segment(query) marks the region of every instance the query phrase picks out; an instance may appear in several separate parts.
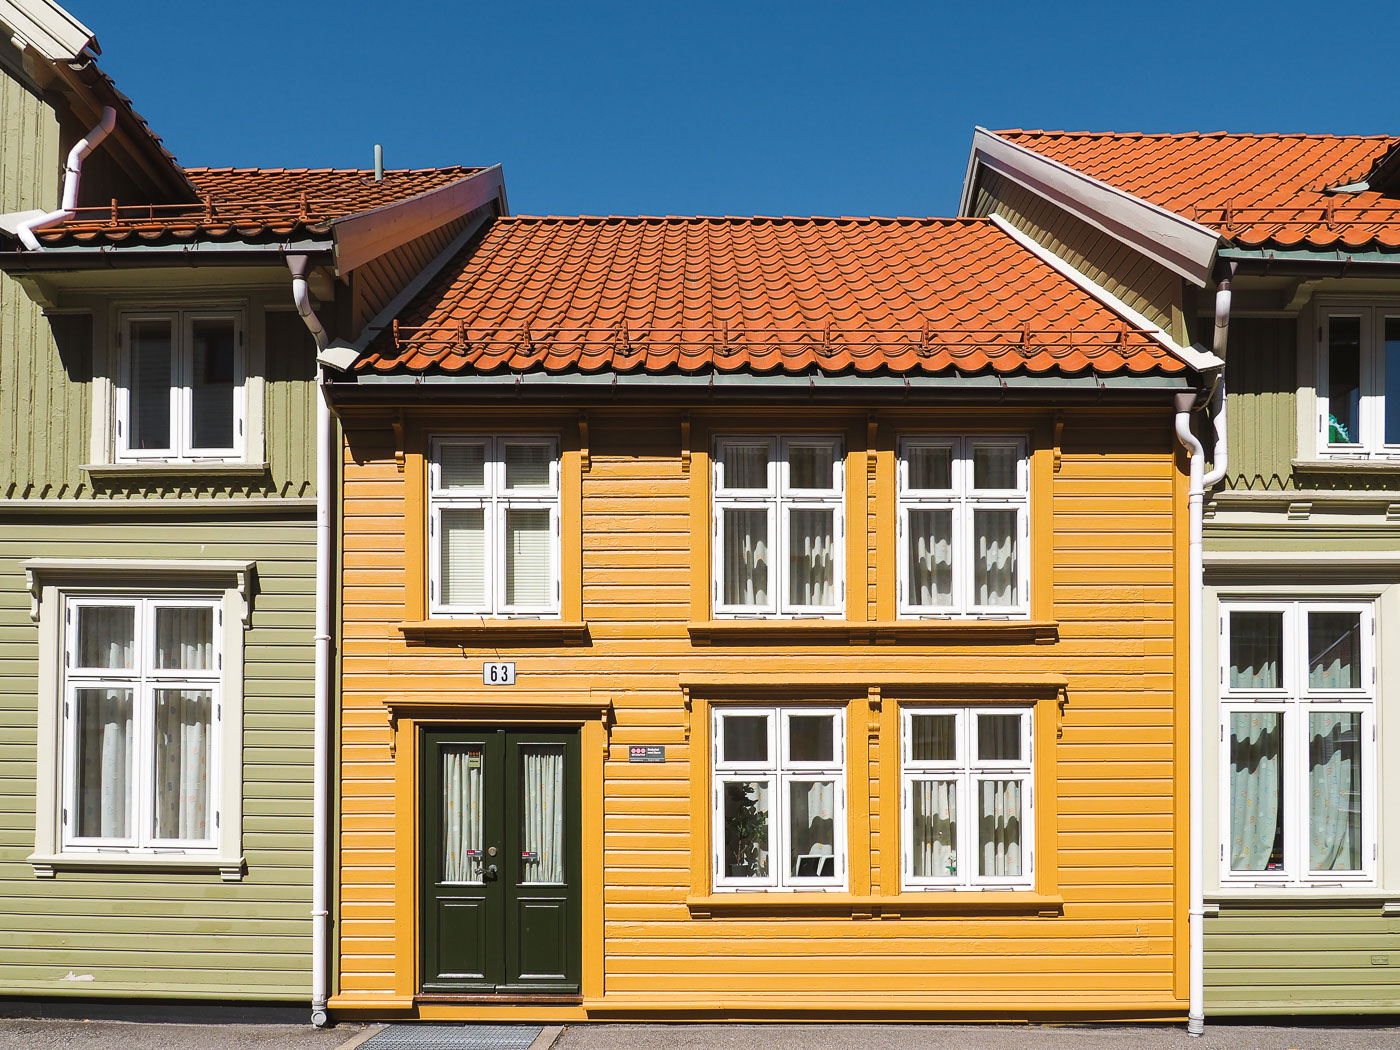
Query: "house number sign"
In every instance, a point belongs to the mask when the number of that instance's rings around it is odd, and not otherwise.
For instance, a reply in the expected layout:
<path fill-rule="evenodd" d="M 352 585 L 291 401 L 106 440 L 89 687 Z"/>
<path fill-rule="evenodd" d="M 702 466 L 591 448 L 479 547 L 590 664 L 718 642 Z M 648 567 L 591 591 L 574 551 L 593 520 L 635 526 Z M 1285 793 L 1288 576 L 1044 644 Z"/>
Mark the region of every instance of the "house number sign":
<path fill-rule="evenodd" d="M 516 664 L 512 662 L 488 662 L 483 664 L 483 684 L 490 686 L 510 686 L 516 684 Z"/>

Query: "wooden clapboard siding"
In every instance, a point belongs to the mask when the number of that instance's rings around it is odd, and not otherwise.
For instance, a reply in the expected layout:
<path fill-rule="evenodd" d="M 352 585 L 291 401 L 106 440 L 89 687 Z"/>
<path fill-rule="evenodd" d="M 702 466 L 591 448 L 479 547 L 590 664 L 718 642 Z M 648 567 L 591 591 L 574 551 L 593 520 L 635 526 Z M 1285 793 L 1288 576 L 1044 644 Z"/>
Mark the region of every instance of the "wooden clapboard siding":
<path fill-rule="evenodd" d="M 1189 343 L 1182 308 L 1182 281 L 1174 273 L 1024 187 L 991 169 L 981 168 L 971 211 L 976 216 L 997 215 L 1032 238 L 1184 343 Z"/>
<path fill-rule="evenodd" d="M 1298 453 L 1297 390 L 1298 384 L 1297 343 L 1297 318 L 1238 317 L 1231 322 L 1226 370 L 1229 420 L 1229 471 L 1224 485 L 1228 490 L 1277 491 L 1298 488 L 1291 464 Z"/>
<path fill-rule="evenodd" d="M 305 514 L 264 520 L 117 519 L 54 516 L 0 526 L 0 946 L 0 983 L 6 994 L 27 997 L 68 995 L 306 1001 L 309 996 L 313 709 L 314 527 Z M 37 879 L 27 859 L 35 847 L 36 701 L 39 643 L 20 562 L 35 558 L 256 559 L 258 576 L 251 623 L 244 636 L 243 843 L 248 875 L 239 883 L 223 883 L 217 874 L 61 872 L 55 879 Z"/>
<path fill-rule="evenodd" d="M 1211 1014 L 1393 1013 L 1396 1007 L 1397 969 L 1400 965 L 1400 918 L 1382 915 L 1380 906 L 1318 901 L 1299 906 L 1232 906 L 1222 902 L 1219 915 L 1206 921 L 1206 1005 Z"/>
<path fill-rule="evenodd" d="M 351 276 L 352 330 L 358 333 L 458 236 L 471 220 L 473 216 L 461 216 L 430 232 L 398 247 L 357 268 Z"/>
<path fill-rule="evenodd" d="M 1176 1017 L 1185 1011 L 1185 623 L 1178 590 L 1184 571 L 1183 491 L 1166 410 L 1063 410 L 1059 471 L 1053 469 L 1048 412 L 983 410 L 976 418 L 987 429 L 1035 431 L 1031 580 L 1036 604 L 1059 622 L 1058 642 L 847 643 L 811 641 L 695 646 L 689 638 L 695 580 L 708 581 L 708 565 L 695 570 L 691 515 L 708 528 L 707 474 L 703 408 L 693 408 L 692 475 L 681 469 L 681 412 L 589 406 L 589 452 L 577 522 L 566 508 L 562 543 L 581 545 L 581 610 L 590 632 L 587 646 L 472 641 L 406 645 L 398 624 L 421 614 L 405 610 L 422 524 L 413 446 L 402 471 L 395 461 L 394 414 L 345 409 L 342 695 L 339 735 L 338 1005 L 367 1011 L 412 1005 L 415 958 L 411 868 L 413 737 L 391 727 L 386 703 L 431 705 L 448 718 L 452 696 L 493 704 L 492 718 L 603 691 L 614 713 L 601 782 L 584 785 L 601 803 L 601 838 L 585 837 L 585 854 L 601 863 L 601 944 L 590 945 L 585 925 L 585 1005 L 567 1016 L 759 1011 L 1065 1013 Z M 869 812 L 850 813 L 869 855 L 852 849 L 852 891 L 889 894 L 883 919 L 813 914 L 694 917 L 687 903 L 710 859 L 695 856 L 711 814 L 692 802 L 692 759 L 707 779 L 707 720 L 689 718 L 680 681 L 694 675 L 910 676 L 970 671 L 1065 674 L 1070 682 L 1057 739 L 1054 715 L 1038 711 L 1038 755 L 1055 759 L 1050 832 L 1035 848 L 1041 872 L 1054 872 L 1064 914 L 995 914 L 977 909 L 902 915 L 900 908 L 936 895 L 898 895 L 897 696 L 871 716 L 863 687 L 847 708 L 848 790 L 869 792 Z M 893 442 L 920 417 L 880 414 L 874 477 L 865 468 L 866 415 L 764 413 L 777 428 L 854 433 L 846 463 L 847 528 L 873 551 L 867 564 L 847 561 L 850 618 L 892 618 L 893 610 Z M 515 659 L 520 680 L 512 692 L 482 697 L 481 660 Z M 576 463 L 569 424 L 518 409 L 511 427 L 562 432 L 565 475 Z M 501 1016 L 486 1006 L 421 1006 L 419 1017 Z M 665 744 L 666 764 L 631 765 L 626 748 L 634 744 Z M 481 410 L 461 410 L 455 418 L 482 421 Z M 867 717 L 880 723 L 868 740 Z"/>

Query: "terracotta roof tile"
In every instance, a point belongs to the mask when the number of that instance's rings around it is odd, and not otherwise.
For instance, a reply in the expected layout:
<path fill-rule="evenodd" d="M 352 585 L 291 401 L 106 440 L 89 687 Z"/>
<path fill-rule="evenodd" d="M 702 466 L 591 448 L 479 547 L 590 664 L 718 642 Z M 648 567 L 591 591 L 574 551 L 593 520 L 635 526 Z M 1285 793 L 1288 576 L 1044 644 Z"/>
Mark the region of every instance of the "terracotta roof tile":
<path fill-rule="evenodd" d="M 1327 194 L 1323 190 L 1360 181 L 1400 144 L 1400 138 L 1389 136 L 1200 133 L 1162 134 L 1005 130 L 995 134 L 1215 230 L 1238 245 L 1351 249 L 1400 247 L 1400 199 L 1373 190 Z"/>
<path fill-rule="evenodd" d="M 450 167 L 442 168 L 386 171 L 382 181 L 375 182 L 372 171 L 355 169 L 187 168 L 183 170 L 200 196 L 199 203 L 80 208 L 73 218 L 39 232 L 40 240 L 47 244 L 134 244 L 196 240 L 246 240 L 325 231 L 331 221 L 362 211 L 396 203 L 478 173 L 482 168 Z"/>
<path fill-rule="evenodd" d="M 629 371 L 814 372 L 1181 372 L 1185 366 L 1149 334 L 1125 322 L 987 220 L 924 219 L 516 217 L 496 220 L 406 307 L 391 329 L 380 333 L 356 368 L 371 372 Z"/>

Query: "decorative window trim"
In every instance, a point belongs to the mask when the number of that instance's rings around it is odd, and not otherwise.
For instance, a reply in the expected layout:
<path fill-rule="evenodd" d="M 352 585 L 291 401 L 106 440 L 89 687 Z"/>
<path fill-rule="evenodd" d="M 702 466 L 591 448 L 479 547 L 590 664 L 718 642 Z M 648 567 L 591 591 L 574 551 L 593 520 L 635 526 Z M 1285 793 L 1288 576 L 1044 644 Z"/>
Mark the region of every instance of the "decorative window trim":
<path fill-rule="evenodd" d="M 1381 848 L 1378 815 L 1380 804 L 1378 722 L 1381 696 L 1376 654 L 1376 602 L 1358 594 L 1272 595 L 1265 597 L 1219 596 L 1217 779 L 1218 875 L 1220 891 L 1271 890 L 1276 892 L 1331 893 L 1343 887 L 1376 886 Z M 1309 872 L 1306 862 L 1309 837 L 1308 792 L 1307 717 L 1314 713 L 1358 713 L 1362 772 L 1361 869 Z M 1231 715 L 1250 712 L 1281 713 L 1283 722 L 1280 816 L 1284 838 L 1284 858 L 1281 870 L 1231 870 L 1229 853 L 1233 836 L 1230 767 Z M 1308 656 L 1307 615 L 1315 611 L 1360 613 L 1360 688 L 1310 689 L 1304 680 Z M 1231 613 L 1275 612 L 1282 613 L 1282 687 L 1275 689 L 1232 687 L 1229 682 Z"/>
<path fill-rule="evenodd" d="M 428 620 L 456 620 L 467 617 L 493 618 L 504 621 L 561 618 L 563 600 L 562 547 L 562 461 L 559 435 L 544 433 L 441 433 L 430 438 L 426 469 L 427 491 L 427 582 Z M 517 508 L 549 511 L 549 575 L 553 583 L 553 596 L 546 604 L 510 606 L 506 601 L 503 568 L 506 550 L 504 523 L 506 511 Z M 488 600 L 479 606 L 449 604 L 441 600 L 442 587 L 441 520 L 444 510 L 482 509 L 485 524 L 484 541 Z M 524 490 L 514 494 L 504 488 L 504 446 L 511 444 L 546 444 L 550 450 L 550 483 L 548 489 Z M 481 490 L 456 492 L 441 485 L 441 449 L 454 444 L 484 444 L 487 482 Z"/>
<path fill-rule="evenodd" d="M 1387 317 L 1400 318 L 1400 301 L 1389 305 L 1372 300 L 1321 300 L 1315 306 L 1302 345 L 1312 347 L 1312 374 L 1306 381 L 1313 385 L 1313 410 L 1308 421 L 1312 436 L 1301 441 L 1299 460 L 1304 466 L 1368 462 L 1400 468 L 1400 442 L 1385 443 L 1385 422 L 1386 372 L 1384 326 Z M 1337 316 L 1358 318 L 1360 343 L 1358 428 L 1357 440 L 1350 442 L 1331 441 L 1329 380 L 1330 370 L 1330 321 Z"/>
<path fill-rule="evenodd" d="M 36 877 L 52 877 L 64 870 L 182 871 L 217 872 L 224 881 L 240 881 L 247 867 L 241 852 L 242 807 L 243 647 L 256 587 L 256 563 L 231 561 L 172 561 L 105 559 L 32 559 L 23 563 L 31 599 L 31 616 L 39 629 L 35 849 L 29 859 Z M 208 594 L 222 611 L 220 691 L 223 706 L 217 764 L 219 822 L 211 848 L 76 848 L 63 845 L 61 794 L 63 790 L 62 709 L 65 599 L 70 595 L 157 597 L 165 595 L 187 597 L 193 592 Z"/>
<path fill-rule="evenodd" d="M 1030 521 L 1030 460 L 1027 436 L 1010 434 L 904 434 L 898 442 L 896 531 L 897 607 L 899 618 L 924 619 L 1027 619 L 1030 615 L 1029 566 L 1032 556 Z M 977 509 L 1015 511 L 1017 549 L 1015 585 L 1018 600 L 1013 606 L 979 605 L 973 600 L 975 541 L 974 515 Z M 952 519 L 951 605 L 920 605 L 912 601 L 911 569 L 907 546 L 911 539 L 910 513 L 921 511 L 947 511 Z M 1017 447 L 1016 488 L 975 490 L 972 477 L 973 451 L 979 446 L 1012 444 Z M 909 450 L 942 446 L 950 449 L 951 484 L 948 490 L 915 490 L 910 485 Z"/>
<path fill-rule="evenodd" d="M 1036 886 L 1035 843 L 1036 734 L 1034 705 L 942 704 L 901 704 L 899 741 L 900 771 L 901 886 L 910 891 L 981 892 L 987 890 L 1031 890 Z M 988 876 L 977 873 L 978 823 L 973 807 L 978 793 L 972 790 L 979 780 L 988 778 L 1021 779 L 1024 802 L 1020 816 L 1022 872 L 1015 876 Z M 932 779 L 952 780 L 957 786 L 955 858 L 959 858 L 956 877 L 920 877 L 913 874 L 913 782 Z M 919 715 L 947 715 L 955 718 L 959 758 L 945 762 L 915 760 L 911 757 L 912 719 Z M 977 717 L 1014 714 L 1021 717 L 1021 760 L 979 760 L 975 754 Z"/>
<path fill-rule="evenodd" d="M 846 518 L 845 436 L 839 433 L 794 432 L 757 434 L 727 433 L 716 435 L 712 445 L 709 526 L 711 542 L 711 606 L 714 619 L 844 619 L 846 615 Z M 792 511 L 830 510 L 832 514 L 833 600 L 829 605 L 794 605 L 786 596 L 789 579 L 787 525 Z M 726 604 L 723 600 L 724 572 L 723 511 L 767 510 L 768 596 L 767 604 Z M 768 483 L 764 489 L 736 489 L 725 486 L 722 449 L 729 444 L 767 444 L 768 448 Z M 795 445 L 831 447 L 834 485 L 831 489 L 794 489 L 789 485 L 790 449 Z"/>

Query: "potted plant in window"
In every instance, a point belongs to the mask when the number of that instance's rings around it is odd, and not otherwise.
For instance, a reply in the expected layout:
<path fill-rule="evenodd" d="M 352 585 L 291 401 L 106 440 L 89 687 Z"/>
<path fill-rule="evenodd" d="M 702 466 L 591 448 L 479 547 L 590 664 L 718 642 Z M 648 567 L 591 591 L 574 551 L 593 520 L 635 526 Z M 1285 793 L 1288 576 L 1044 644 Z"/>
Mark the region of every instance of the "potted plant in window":
<path fill-rule="evenodd" d="M 728 873 L 729 877 L 760 877 L 768 875 L 767 842 L 768 820 L 766 811 L 759 808 L 758 792 L 753 784 L 731 783 L 726 785 L 726 838 Z"/>

